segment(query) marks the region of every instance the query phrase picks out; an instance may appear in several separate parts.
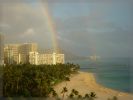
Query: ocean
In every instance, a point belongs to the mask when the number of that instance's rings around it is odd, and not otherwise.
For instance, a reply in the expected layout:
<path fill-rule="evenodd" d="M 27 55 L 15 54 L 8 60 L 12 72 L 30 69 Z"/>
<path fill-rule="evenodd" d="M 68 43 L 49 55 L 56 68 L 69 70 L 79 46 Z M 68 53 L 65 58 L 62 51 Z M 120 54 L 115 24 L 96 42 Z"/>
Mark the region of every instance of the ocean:
<path fill-rule="evenodd" d="M 68 62 L 75 63 L 73 64 L 78 64 L 80 65 L 80 69 L 81 71 L 90 72 L 94 73 L 94 74 L 96 78 L 97 83 L 98 83 L 106 87 L 114 89 L 120 91 L 124 92 L 133 93 L 133 59 L 131 58 L 103 58 L 102 60 L 102 58 L 96 61 L 86 60 L 76 60 L 66 61 Z"/>

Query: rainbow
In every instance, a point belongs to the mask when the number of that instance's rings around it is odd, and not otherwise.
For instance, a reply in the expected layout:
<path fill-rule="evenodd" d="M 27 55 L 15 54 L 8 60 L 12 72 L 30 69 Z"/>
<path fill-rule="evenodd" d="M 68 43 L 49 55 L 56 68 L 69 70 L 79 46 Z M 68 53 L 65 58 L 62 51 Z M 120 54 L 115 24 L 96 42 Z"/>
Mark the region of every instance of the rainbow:
<path fill-rule="evenodd" d="M 48 6 L 47 1 L 43 0 L 37 0 L 41 2 L 39 2 L 39 7 L 40 7 L 45 19 L 45 21 L 48 27 L 48 30 L 51 35 L 52 45 L 54 52 L 57 52 L 58 48 L 57 32 L 56 30 L 54 21 L 52 19 L 51 15 L 50 15 Z M 91 48 L 92 54 L 93 55 L 95 56 L 96 55 L 96 51 L 95 44 L 96 44 L 94 40 L 91 38 L 88 39 L 90 40 L 89 44 Z M 90 35 L 89 37 L 91 37 Z"/>
<path fill-rule="evenodd" d="M 49 12 L 48 5 L 45 0 L 45 2 L 41 1 L 43 2 L 39 2 L 40 5 L 39 6 L 41 9 L 45 19 L 46 23 L 48 27 L 48 30 L 51 35 L 52 45 L 54 52 L 57 52 L 58 46 L 57 35 L 57 31 L 56 30 L 54 21 L 53 21 Z M 42 6 L 42 4 L 43 4 L 43 5 Z"/>

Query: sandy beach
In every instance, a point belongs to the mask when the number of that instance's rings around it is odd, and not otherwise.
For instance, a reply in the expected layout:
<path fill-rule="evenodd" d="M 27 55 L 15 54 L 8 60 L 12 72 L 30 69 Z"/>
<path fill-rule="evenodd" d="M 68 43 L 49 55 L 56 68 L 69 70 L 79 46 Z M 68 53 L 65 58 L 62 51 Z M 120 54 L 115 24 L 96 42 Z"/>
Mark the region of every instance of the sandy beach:
<path fill-rule="evenodd" d="M 133 94 L 126 93 L 122 92 L 107 88 L 99 84 L 97 84 L 94 76 L 93 73 L 81 72 L 82 71 L 78 72 L 78 74 L 74 74 L 70 77 L 70 81 L 66 81 L 58 84 L 55 86 L 54 87 L 55 91 L 59 94 L 62 94 L 61 93 L 62 88 L 66 86 L 68 90 L 67 94 L 66 95 L 70 94 L 72 89 L 75 89 L 80 92 L 78 93 L 81 94 L 83 97 L 86 93 L 95 92 L 97 96 L 96 100 L 107 100 L 108 98 L 112 98 L 113 96 L 117 96 L 118 98 L 118 100 L 133 100 Z M 60 96 L 62 95 L 58 95 Z"/>

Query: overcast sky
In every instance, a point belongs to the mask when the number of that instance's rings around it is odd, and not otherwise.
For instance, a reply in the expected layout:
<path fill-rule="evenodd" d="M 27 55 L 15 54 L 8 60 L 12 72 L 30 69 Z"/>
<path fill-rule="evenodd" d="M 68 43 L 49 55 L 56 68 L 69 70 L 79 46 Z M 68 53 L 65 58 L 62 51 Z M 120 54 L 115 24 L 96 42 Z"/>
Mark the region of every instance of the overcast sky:
<path fill-rule="evenodd" d="M 48 0 L 49 14 L 50 12 L 51 17 L 55 24 L 57 33 L 57 37 L 59 45 L 62 48 L 69 51 L 82 56 L 87 56 L 95 54 L 102 57 L 132 57 L 133 55 L 133 5 L 133 0 L 52 0 Z M 37 42 L 40 48 L 46 49 L 51 48 L 52 44 L 51 38 L 51 34 L 49 33 L 45 17 L 42 10 L 40 6 L 44 6 L 41 0 L 0 0 L 0 32 L 5 34 L 5 43 L 18 43 L 33 42 Z"/>

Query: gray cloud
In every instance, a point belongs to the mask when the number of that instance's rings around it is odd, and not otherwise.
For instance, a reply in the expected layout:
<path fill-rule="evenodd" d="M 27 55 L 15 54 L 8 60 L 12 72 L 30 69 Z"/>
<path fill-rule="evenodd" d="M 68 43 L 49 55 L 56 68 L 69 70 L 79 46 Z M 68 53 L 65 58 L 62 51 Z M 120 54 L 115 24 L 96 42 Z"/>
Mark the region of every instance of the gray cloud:
<path fill-rule="evenodd" d="M 63 20 L 59 18 L 54 18 L 54 19 L 56 26 L 59 44 L 62 48 L 76 53 L 80 55 L 92 55 L 94 52 L 101 56 L 127 56 L 132 54 L 133 48 L 131 45 L 133 38 L 133 28 L 132 30 L 133 25 L 128 25 L 127 29 L 122 27 L 123 26 L 118 25 L 114 22 L 104 19 L 107 15 L 106 7 L 110 6 L 110 2 L 101 1 L 105 3 L 101 3 L 94 6 L 95 9 L 92 9 L 91 14 L 90 12 L 87 16 L 83 15 L 75 17 L 70 17 L 64 20 Z M 5 34 L 5 42 L 7 43 L 32 42 L 36 42 L 39 44 L 40 48 L 51 48 L 52 45 L 51 40 L 51 35 L 48 30 L 48 28 L 45 17 L 44 17 L 42 9 L 36 8 L 36 5 L 31 5 L 31 3 L 26 0 L 16 0 L 13 2 L 8 1 L 10 0 L 1 0 L 0 5 L 2 6 L 2 10 L 0 10 L 1 14 L 0 24 L 0 28 L 1 32 Z M 52 3 L 49 3 L 51 12 L 49 13 L 52 13 L 53 6 L 52 1 L 48 1 Z M 66 2 L 59 1 L 57 2 L 64 3 Z M 97 1 L 90 1 L 94 3 Z M 107 5 L 104 4 L 106 3 Z"/>
<path fill-rule="evenodd" d="M 18 1 L 10 2 L 11 1 L 7 2 L 5 1 L 2 5 L 2 11 L 1 15 L 2 17 L 0 21 L 0 24 L 1 32 L 5 34 L 5 41 L 6 43 L 23 42 L 38 42 L 42 48 L 49 47 L 51 44 L 51 37 L 47 29 L 47 27 L 44 16 L 42 13 L 41 9 L 34 9 L 32 6 L 25 2 Z M 48 45 L 43 45 L 46 44 Z"/>
<path fill-rule="evenodd" d="M 103 20 L 95 20 L 98 18 L 92 18 L 85 16 L 87 17 L 77 18 L 72 18 L 62 22 L 61 21 L 57 23 L 58 29 L 62 30 L 63 31 L 59 33 L 64 36 L 61 37 L 64 37 L 68 39 L 68 41 L 71 41 L 78 44 L 74 50 L 72 43 L 69 48 L 73 48 L 73 51 L 76 51 L 81 54 L 85 55 L 89 52 L 88 56 L 95 52 L 97 54 L 103 56 L 124 56 L 132 56 L 132 52 L 131 52 L 133 49 L 131 45 L 132 45 L 133 35 L 132 33 L 133 31 L 129 29 L 130 30 L 126 30 L 124 29 L 120 26 L 118 26 L 114 23 Z M 70 30 L 67 30 L 68 28 Z M 67 29 L 66 28 L 67 26 Z M 80 49 L 77 49 L 78 48 Z"/>

